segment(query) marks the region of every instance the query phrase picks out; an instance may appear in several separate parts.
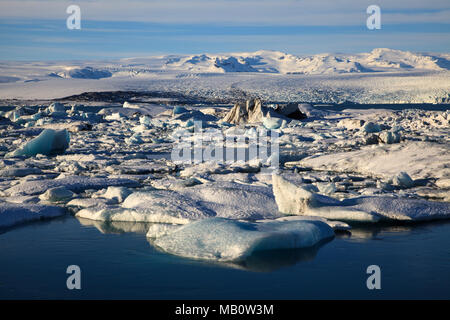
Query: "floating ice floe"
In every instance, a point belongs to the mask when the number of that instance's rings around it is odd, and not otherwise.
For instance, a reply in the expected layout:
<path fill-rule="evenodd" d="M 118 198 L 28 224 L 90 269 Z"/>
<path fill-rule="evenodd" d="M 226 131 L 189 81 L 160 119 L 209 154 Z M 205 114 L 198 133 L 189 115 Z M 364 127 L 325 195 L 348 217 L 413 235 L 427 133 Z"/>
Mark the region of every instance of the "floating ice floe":
<path fill-rule="evenodd" d="M 140 184 L 133 180 L 121 178 L 100 178 L 81 176 L 70 176 L 65 178 L 55 179 L 45 179 L 33 181 L 26 181 L 5 190 L 6 194 L 13 195 L 30 195 L 41 194 L 50 188 L 63 187 L 74 192 L 81 192 L 88 189 L 100 189 L 109 186 L 121 186 L 136 187 Z"/>
<path fill-rule="evenodd" d="M 194 222 L 180 228 L 164 233 L 153 241 L 156 246 L 169 253 L 188 258 L 221 261 L 237 261 L 242 260 L 256 252 L 280 249 L 308 248 L 334 237 L 334 231 L 330 226 L 321 221 L 270 221 L 262 223 L 258 223 L 219 218 L 211 218 Z"/>
<path fill-rule="evenodd" d="M 21 203 L 22 204 L 12 203 L 0 202 L 0 227 L 10 227 L 22 223 L 38 220 L 45 218 L 50 218 L 60 216 L 65 214 L 66 210 L 62 208 L 55 206 L 43 205 L 39 204 Z"/>
<path fill-rule="evenodd" d="M 120 206 L 98 207 L 93 206 L 77 212 L 76 216 L 93 220 L 114 221 L 128 221 L 185 224 L 193 221 L 210 217 L 219 217 L 235 219 L 270 219 L 280 217 L 271 189 L 268 187 L 247 185 L 227 182 L 217 182 L 204 185 L 197 185 L 190 187 L 174 190 L 154 190 L 139 192 L 135 192 L 128 196 Z"/>
<path fill-rule="evenodd" d="M 301 185 L 296 185 L 289 181 L 278 175 L 273 175 L 273 190 L 279 211 L 286 214 L 323 217 L 327 219 L 336 220 L 370 222 L 376 222 L 381 220 L 418 221 L 450 218 L 450 203 L 444 202 L 435 202 L 386 196 L 365 196 L 339 200 L 326 196 L 315 193 L 306 187 Z"/>
<path fill-rule="evenodd" d="M 21 147 L 13 152 L 7 154 L 6 157 L 29 156 L 34 156 L 38 154 L 49 155 L 58 154 L 62 153 L 69 147 L 70 137 L 69 132 L 65 129 L 60 131 L 51 129 L 44 129 L 38 136 L 31 140 L 26 143 Z"/>
<path fill-rule="evenodd" d="M 77 217 L 100 221 L 144 222 L 165 223 L 185 224 L 195 220 L 214 216 L 213 212 L 205 210 L 198 203 L 175 192 L 164 190 L 156 190 L 147 192 L 136 192 L 127 197 L 121 206 L 102 206 L 98 207 L 92 206 L 81 210 L 76 213 Z"/>

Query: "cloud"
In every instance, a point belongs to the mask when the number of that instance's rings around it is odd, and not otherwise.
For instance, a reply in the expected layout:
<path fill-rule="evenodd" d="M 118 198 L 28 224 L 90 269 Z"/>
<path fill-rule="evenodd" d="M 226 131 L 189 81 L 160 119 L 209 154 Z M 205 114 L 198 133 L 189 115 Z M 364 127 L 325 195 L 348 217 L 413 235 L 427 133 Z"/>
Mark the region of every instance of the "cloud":
<path fill-rule="evenodd" d="M 430 0 L 426 2 L 419 0 L 399 0 L 395 1 L 381 0 L 377 1 L 369 0 L 324 0 L 320 1 L 308 0 L 204 0 L 174 0 L 156 1 L 132 0 L 128 1 L 118 0 L 82 0 L 76 1 L 54 0 L 1 0 L 0 5 L 0 18 L 7 19 L 27 18 L 40 19 L 66 19 L 67 15 L 65 10 L 69 4 L 77 4 L 81 7 L 82 19 L 101 21 L 131 21 L 142 22 L 200 24 L 204 23 L 254 25 L 358 25 L 364 24 L 367 17 L 366 10 L 367 6 L 376 2 L 382 8 L 382 22 L 387 23 L 450 23 L 450 0 Z"/>

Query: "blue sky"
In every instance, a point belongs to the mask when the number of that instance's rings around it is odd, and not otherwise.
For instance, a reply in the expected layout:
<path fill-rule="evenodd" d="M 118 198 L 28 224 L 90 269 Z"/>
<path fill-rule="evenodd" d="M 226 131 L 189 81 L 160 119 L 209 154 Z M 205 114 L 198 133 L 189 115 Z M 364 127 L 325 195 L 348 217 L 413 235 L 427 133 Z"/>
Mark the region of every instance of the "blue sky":
<path fill-rule="evenodd" d="M 110 0 L 91 0 L 75 1 L 53 0 L 0 0 L 0 60 L 51 60 L 104 59 L 176 53 L 209 53 L 266 50 L 278 50 L 300 55 L 329 52 L 366 52 L 378 47 L 425 52 L 450 52 L 450 1 L 432 0 L 427 1 L 407 0 L 390 1 L 342 0 L 303 1 L 299 0 L 250 0 L 246 1 L 228 0 L 176 0 L 156 1 L 132 0 L 128 1 Z M 372 4 L 380 5 L 382 26 L 381 30 L 367 30 L 366 25 L 366 7 Z M 81 30 L 70 30 L 66 29 L 66 7 L 75 3 L 81 7 Z"/>

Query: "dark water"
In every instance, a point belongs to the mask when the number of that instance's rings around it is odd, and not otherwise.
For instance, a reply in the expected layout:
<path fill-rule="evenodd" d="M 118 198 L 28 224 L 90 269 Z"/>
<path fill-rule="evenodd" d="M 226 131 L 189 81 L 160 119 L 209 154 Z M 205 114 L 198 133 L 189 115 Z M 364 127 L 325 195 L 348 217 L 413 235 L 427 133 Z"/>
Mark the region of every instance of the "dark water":
<path fill-rule="evenodd" d="M 122 232 L 124 226 L 93 225 L 85 220 L 81 223 L 73 216 L 25 225 L 0 234 L 0 298 L 57 298 L 184 299 L 243 299 L 370 298 L 450 298 L 450 222 L 393 227 L 354 229 L 352 236 L 342 235 L 318 248 L 310 250 L 289 250 L 268 252 L 251 258 L 242 265 L 227 265 L 193 261 L 161 253 L 149 244 L 144 233 Z M 368 290 L 366 286 L 366 267 L 373 264 L 379 265 L 381 269 L 381 290 Z M 66 267 L 73 264 L 81 267 L 81 290 L 67 290 L 66 285 Z"/>

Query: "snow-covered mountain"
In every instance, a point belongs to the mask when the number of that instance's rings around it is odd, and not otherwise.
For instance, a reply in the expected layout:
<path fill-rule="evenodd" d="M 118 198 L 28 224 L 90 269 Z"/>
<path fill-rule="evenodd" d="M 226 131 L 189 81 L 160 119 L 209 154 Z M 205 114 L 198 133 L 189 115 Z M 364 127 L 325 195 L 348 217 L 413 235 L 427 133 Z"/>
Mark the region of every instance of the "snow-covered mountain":
<path fill-rule="evenodd" d="M 10 81 L 37 81 L 47 77 L 85 79 L 99 79 L 112 77 L 119 78 L 151 77 L 172 74 L 187 75 L 241 73 L 323 75 L 331 75 L 355 73 L 427 71 L 445 71 L 450 70 L 450 54 L 432 54 L 418 53 L 382 48 L 377 48 L 368 53 L 352 54 L 319 54 L 307 56 L 298 56 L 277 51 L 268 51 L 264 50 L 246 53 L 184 55 L 171 55 L 140 58 L 129 58 L 117 60 L 103 61 L 47 62 L 20 63 L 14 62 L 0 62 L 0 69 L 5 77 L 9 76 Z"/>
<path fill-rule="evenodd" d="M 369 53 L 347 54 L 319 54 L 307 56 L 298 56 L 277 51 L 260 51 L 244 53 L 185 55 L 170 55 L 98 61 L 54 61 L 32 62 L 0 61 L 0 97 L 17 98 L 57 98 L 90 91 L 113 91 L 122 90 L 178 92 L 188 95 L 219 97 L 227 99 L 242 91 L 261 97 L 278 101 L 307 101 L 334 102 L 351 101 L 365 103 L 391 103 L 406 102 L 410 103 L 435 102 L 441 103 L 450 101 L 450 54 L 446 53 L 433 54 L 402 51 L 382 48 L 373 50 Z"/>
<path fill-rule="evenodd" d="M 215 55 L 209 54 L 182 56 L 173 56 L 166 58 L 161 68 L 163 70 L 199 73 L 255 72 L 289 74 L 333 74 L 409 70 L 431 70 L 438 71 L 450 69 L 450 62 L 447 57 L 382 48 L 378 48 L 368 53 L 352 55 L 340 54 L 320 54 L 302 57 L 276 51 L 259 51 L 251 53 L 239 53 Z"/>

